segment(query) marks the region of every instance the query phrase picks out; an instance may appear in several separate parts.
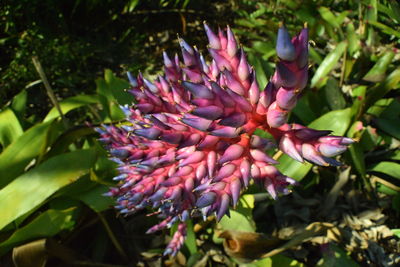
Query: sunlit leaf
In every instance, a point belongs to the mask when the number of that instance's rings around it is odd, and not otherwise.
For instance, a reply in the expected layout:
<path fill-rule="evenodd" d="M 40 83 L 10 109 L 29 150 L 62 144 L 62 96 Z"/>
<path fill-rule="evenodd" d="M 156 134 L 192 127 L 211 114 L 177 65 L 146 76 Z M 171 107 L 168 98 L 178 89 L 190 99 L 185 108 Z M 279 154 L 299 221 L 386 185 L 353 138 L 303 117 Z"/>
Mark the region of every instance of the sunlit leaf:
<path fill-rule="evenodd" d="M 2 203 L 2 211 L 0 215 L 0 229 L 19 217 L 20 216 L 36 208 L 55 192 L 65 186 L 72 183 L 89 172 L 89 169 L 94 165 L 96 155 L 94 150 L 80 150 L 56 156 L 50 159 L 33 169 L 18 177 L 0 191 L 0 203 Z"/>
<path fill-rule="evenodd" d="M 46 142 L 47 134 L 51 124 L 51 122 L 47 122 L 45 123 L 41 123 L 36 125 L 25 132 L 14 142 L 7 147 L 0 155 L 0 188 L 7 184 L 13 179 L 23 172 L 28 163 L 37 156 L 38 156 Z"/>
<path fill-rule="evenodd" d="M 332 69 L 334 69 L 340 58 L 344 52 L 347 46 L 347 42 L 343 41 L 337 45 L 335 49 L 328 54 L 319 66 L 311 80 L 311 87 L 319 87 L 321 86 L 321 82 Z"/>
<path fill-rule="evenodd" d="M 67 98 L 59 102 L 61 109 L 64 115 L 70 111 L 86 105 L 98 103 L 99 101 L 98 96 L 94 95 L 77 95 L 79 96 L 75 96 L 68 98 Z M 45 122 L 51 120 L 60 116 L 60 115 L 57 109 L 53 107 L 49 112 L 43 121 Z"/>
<path fill-rule="evenodd" d="M 48 210 L 38 216 L 26 225 L 22 227 L 17 230 L 6 240 L 0 244 L 0 256 L 6 252 L 13 247 L 27 241 L 32 240 L 39 238 L 54 236 L 62 230 L 71 229 L 74 223 L 72 219 L 75 208 L 72 208 L 64 210 Z"/>
<path fill-rule="evenodd" d="M 383 173 L 398 179 L 400 179 L 400 165 L 399 163 L 384 161 L 381 162 L 375 165 L 371 168 L 368 170 L 370 171 Z"/>
<path fill-rule="evenodd" d="M 386 75 L 386 71 L 389 65 L 392 61 L 394 57 L 395 53 L 393 51 L 389 50 L 390 51 L 385 51 L 383 54 L 376 63 L 370 70 L 362 79 L 368 81 L 373 82 L 378 82 L 383 81 Z"/>
<path fill-rule="evenodd" d="M 6 109 L 0 112 L 0 143 L 3 148 L 3 149 L 13 142 L 19 137 L 22 135 L 23 131 L 18 119 L 12 110 L 8 108 L 6 108 Z"/>

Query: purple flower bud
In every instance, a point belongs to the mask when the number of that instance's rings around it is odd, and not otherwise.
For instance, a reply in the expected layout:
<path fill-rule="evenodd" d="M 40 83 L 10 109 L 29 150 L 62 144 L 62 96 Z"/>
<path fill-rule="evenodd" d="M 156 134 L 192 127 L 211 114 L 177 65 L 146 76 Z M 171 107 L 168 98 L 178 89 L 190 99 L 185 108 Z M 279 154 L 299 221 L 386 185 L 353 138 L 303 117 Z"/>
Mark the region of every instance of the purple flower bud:
<path fill-rule="evenodd" d="M 231 164 L 227 164 L 223 166 L 222 166 L 217 174 L 213 179 L 214 182 L 217 182 L 231 175 L 235 172 L 236 168 L 236 166 L 237 165 L 229 163 Z"/>
<path fill-rule="evenodd" d="M 215 145 L 219 140 L 220 139 L 216 136 L 207 135 L 200 143 L 198 146 L 198 148 L 202 150 L 207 148 L 214 147 Z"/>
<path fill-rule="evenodd" d="M 238 178 L 234 178 L 234 179 L 230 181 L 230 188 L 232 199 L 233 205 L 235 208 L 239 199 L 241 187 L 241 183 L 239 179 Z"/>
<path fill-rule="evenodd" d="M 295 73 L 287 67 L 284 63 L 280 62 L 279 61 L 276 65 L 276 73 L 275 71 L 276 78 L 276 82 L 275 84 L 276 88 L 283 87 L 291 88 L 295 86 L 297 83 L 297 81 Z"/>
<path fill-rule="evenodd" d="M 278 32 L 277 39 L 276 50 L 278 57 L 279 57 L 284 60 L 289 61 L 293 61 L 296 57 L 296 51 L 294 46 L 291 41 L 291 38 L 288 32 L 284 26 L 280 25 Z"/>
<path fill-rule="evenodd" d="M 217 197 L 216 193 L 212 192 L 208 192 L 203 194 L 202 194 L 198 200 L 197 200 L 196 204 L 197 208 L 203 208 L 208 206 L 214 204 L 217 198 Z"/>
<path fill-rule="evenodd" d="M 227 162 L 235 160 L 241 157 L 244 151 L 244 149 L 241 145 L 237 144 L 233 144 L 226 149 L 223 155 L 219 160 L 219 164 L 223 164 Z"/>
<path fill-rule="evenodd" d="M 221 49 L 221 44 L 219 38 L 209 27 L 205 22 L 204 25 L 205 31 L 209 41 L 209 46 L 213 49 L 217 49 L 217 50 Z"/>
<path fill-rule="evenodd" d="M 250 140 L 251 148 L 255 148 L 264 150 L 268 150 L 275 147 L 275 145 L 272 141 L 261 137 L 256 135 L 253 135 Z"/>
<path fill-rule="evenodd" d="M 182 161 L 179 165 L 181 167 L 191 164 L 200 162 L 201 161 L 202 161 L 205 156 L 205 153 L 201 151 L 196 151 L 187 158 Z"/>
<path fill-rule="evenodd" d="M 257 149 L 251 149 L 250 152 L 251 155 L 254 160 L 268 163 L 272 164 L 276 164 L 280 163 L 273 159 L 263 152 Z"/>
<path fill-rule="evenodd" d="M 288 112 L 283 110 L 278 107 L 276 102 L 273 102 L 268 109 L 267 116 L 267 123 L 268 123 L 270 127 L 277 128 L 281 126 L 286 123 L 288 114 Z"/>
<path fill-rule="evenodd" d="M 136 78 L 128 71 L 127 74 L 129 82 L 130 83 L 132 87 L 138 87 L 138 82 Z"/>
<path fill-rule="evenodd" d="M 151 92 L 156 94 L 157 93 L 159 92 L 158 88 L 154 84 L 147 80 L 148 79 L 143 78 L 143 80 L 145 87 L 151 91 Z"/>
<path fill-rule="evenodd" d="M 168 55 L 164 50 L 163 53 L 163 58 L 165 67 L 170 68 L 174 67 L 174 63 L 171 60 Z"/>
<path fill-rule="evenodd" d="M 276 97 L 276 102 L 280 108 L 281 107 L 283 109 L 292 109 L 296 105 L 297 99 L 297 95 L 296 90 L 290 89 L 292 90 L 288 90 L 282 87 L 279 89 L 278 89 Z"/>
<path fill-rule="evenodd" d="M 283 136 L 280 141 L 279 147 L 283 152 L 287 154 L 294 159 L 300 162 L 303 162 L 303 159 L 296 147 L 293 141 L 287 136 Z"/>
<path fill-rule="evenodd" d="M 335 145 L 327 143 L 320 143 L 318 147 L 319 152 L 324 156 L 328 157 L 332 157 L 340 154 L 346 151 L 347 147 L 345 146 Z"/>
<path fill-rule="evenodd" d="M 232 68 L 230 62 L 218 53 L 218 51 L 211 48 L 208 49 L 210 54 L 215 61 L 217 66 L 219 70 L 219 71 L 223 71 L 225 69 L 232 71 Z"/>
<path fill-rule="evenodd" d="M 240 59 L 237 72 L 240 80 L 242 81 L 246 81 L 249 76 L 250 72 L 249 65 L 246 58 L 245 54 L 242 48 L 241 47 L 240 58 Z M 253 79 L 253 84 L 255 81 L 255 79 Z"/>
<path fill-rule="evenodd" d="M 220 118 L 223 113 L 223 109 L 221 107 L 210 105 L 211 106 L 204 107 L 200 107 L 193 110 L 192 113 L 193 114 L 200 117 L 211 120 L 215 120 L 219 118 Z"/>
<path fill-rule="evenodd" d="M 151 140 L 155 140 L 160 136 L 161 132 L 159 129 L 152 127 L 153 128 L 148 128 L 138 129 L 134 130 L 134 134 L 144 137 Z"/>
<path fill-rule="evenodd" d="M 302 145 L 302 154 L 304 158 L 319 165 L 323 166 L 327 166 L 329 165 L 324 159 L 321 155 L 322 154 L 318 153 L 316 149 L 311 145 L 306 143 Z"/>
<path fill-rule="evenodd" d="M 226 91 L 220 87 L 217 83 L 213 82 L 211 82 L 211 86 L 212 90 L 220 99 L 223 105 L 227 107 L 233 107 L 235 106 L 235 102 L 234 101 Z"/>
<path fill-rule="evenodd" d="M 140 104 L 136 104 L 136 108 L 140 110 L 141 112 L 147 114 L 145 113 L 149 113 L 153 111 L 154 107 L 154 105 L 149 103 L 144 103 Z"/>
<path fill-rule="evenodd" d="M 230 138 L 232 138 L 236 137 L 240 134 L 242 129 L 240 128 L 236 128 L 225 126 L 212 131 L 209 133 L 215 136 Z"/>
<path fill-rule="evenodd" d="M 214 94 L 205 86 L 201 84 L 189 82 L 188 81 L 184 81 L 183 80 L 182 85 L 185 89 L 190 91 L 195 97 L 200 98 L 210 99 L 214 99 Z"/>
<path fill-rule="evenodd" d="M 199 181 L 204 178 L 207 174 L 207 170 L 205 164 L 201 164 L 201 165 L 197 167 L 196 172 L 196 177 L 198 181 L 199 179 Z"/>
<path fill-rule="evenodd" d="M 241 83 L 237 81 L 235 77 L 233 76 L 231 72 L 225 69 L 223 72 L 224 75 L 226 79 L 226 83 L 227 87 L 239 95 L 243 96 L 245 93 L 245 91 Z"/>
<path fill-rule="evenodd" d="M 230 197 L 226 194 L 224 194 L 220 197 L 219 202 L 219 206 L 217 214 L 217 221 L 220 221 L 225 214 L 227 213 L 229 207 Z"/>
<path fill-rule="evenodd" d="M 197 133 L 194 133 L 190 135 L 179 145 L 179 148 L 182 148 L 195 145 L 198 144 L 202 137 L 201 135 Z"/>
<path fill-rule="evenodd" d="M 246 117 L 245 113 L 241 112 L 235 112 L 224 118 L 220 120 L 218 124 L 221 125 L 228 126 L 236 128 L 241 126 L 245 124 L 246 122 Z"/>
<path fill-rule="evenodd" d="M 207 163 L 208 175 L 209 177 L 213 177 L 214 171 L 215 171 L 215 167 L 217 162 L 217 155 L 215 151 L 210 151 L 207 156 Z"/>
<path fill-rule="evenodd" d="M 194 169 L 190 166 L 186 166 L 182 167 L 176 172 L 174 174 L 170 176 L 171 178 L 174 177 L 179 177 L 189 175 L 193 170 Z"/>
<path fill-rule="evenodd" d="M 245 159 L 241 162 L 240 167 L 240 171 L 242 180 L 245 187 L 246 187 L 250 184 L 249 183 L 251 177 L 250 162 L 246 159 Z"/>
<path fill-rule="evenodd" d="M 195 118 L 184 118 L 183 117 L 182 122 L 189 126 L 199 130 L 202 131 L 207 131 L 212 121 L 198 117 L 193 117 Z"/>
<path fill-rule="evenodd" d="M 253 108 L 251 104 L 242 96 L 233 91 L 228 88 L 226 90 L 228 93 L 236 103 L 237 105 L 242 111 L 247 112 L 251 112 Z"/>
<path fill-rule="evenodd" d="M 297 64 L 299 68 L 305 68 L 308 62 L 308 29 L 305 24 L 305 26 L 300 33 L 297 38 L 297 44 L 296 48 L 297 52 Z"/>
<path fill-rule="evenodd" d="M 238 49 L 237 48 L 237 43 L 233 33 L 228 25 L 227 30 L 227 47 L 226 49 L 227 53 L 230 57 L 234 57 L 236 54 Z"/>

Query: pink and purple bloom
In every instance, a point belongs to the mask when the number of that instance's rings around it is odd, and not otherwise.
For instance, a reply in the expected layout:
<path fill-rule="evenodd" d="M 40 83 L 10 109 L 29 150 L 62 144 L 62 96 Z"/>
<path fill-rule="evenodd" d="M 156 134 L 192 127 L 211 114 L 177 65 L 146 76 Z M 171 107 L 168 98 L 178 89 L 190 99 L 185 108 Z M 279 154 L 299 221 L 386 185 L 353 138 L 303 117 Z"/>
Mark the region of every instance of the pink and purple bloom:
<path fill-rule="evenodd" d="M 183 63 L 177 55 L 172 58 L 163 53 L 165 74 L 150 82 L 140 74 L 136 77 L 128 73 L 131 86 L 130 92 L 135 96 L 136 102 L 132 107 L 123 107 L 128 121 L 121 126 L 105 126 L 98 131 L 113 160 L 119 164 L 118 186 L 111 189 L 108 195 L 116 198 L 118 203 L 116 207 L 122 214 L 129 214 L 148 207 L 154 209 L 162 221 L 147 231 L 151 233 L 178 224 L 178 228 L 164 254 L 175 255 L 183 243 L 186 235 L 186 220 L 193 217 L 215 215 L 218 221 L 229 212 L 229 207 L 235 207 L 242 192 L 253 182 L 265 188 L 273 198 L 289 192 L 288 187 L 297 181 L 282 174 L 274 165 L 279 163 L 267 154 L 267 150 L 276 147 L 299 162 L 308 161 L 322 166 L 339 165 L 332 157 L 344 152 L 353 141 L 349 138 L 329 135 L 331 131 L 319 131 L 297 124 L 287 124 L 288 114 L 293 108 L 306 85 L 308 74 L 308 30 L 305 26 L 297 36 L 291 38 L 284 26 L 279 27 L 276 49 L 279 60 L 276 65 L 276 70 L 270 82 L 261 91 L 257 82 L 255 70 L 248 63 L 244 51 L 239 47 L 234 35 L 229 27 L 224 31 L 213 32 L 205 23 L 205 30 L 209 40 L 208 50 L 212 58 L 209 64 L 197 49 L 180 39 Z M 272 141 L 253 134 L 257 129 L 269 132 L 273 137 Z"/>

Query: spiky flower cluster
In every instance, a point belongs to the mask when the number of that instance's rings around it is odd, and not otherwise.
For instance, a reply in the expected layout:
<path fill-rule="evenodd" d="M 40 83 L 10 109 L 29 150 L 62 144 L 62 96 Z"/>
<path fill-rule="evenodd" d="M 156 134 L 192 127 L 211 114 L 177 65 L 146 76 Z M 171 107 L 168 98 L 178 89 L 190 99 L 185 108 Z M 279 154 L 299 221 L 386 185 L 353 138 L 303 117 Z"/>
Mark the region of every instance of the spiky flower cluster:
<path fill-rule="evenodd" d="M 136 103 L 131 107 L 124 107 L 129 125 L 115 126 L 105 126 L 97 131 L 115 161 L 119 164 L 120 175 L 113 179 L 120 181 L 118 187 L 112 188 L 108 195 L 116 197 L 120 212 L 128 214 L 147 207 L 152 207 L 163 220 L 147 232 L 154 232 L 179 222 L 178 229 L 167 248 L 165 253 L 175 255 L 184 241 L 186 229 L 184 221 L 191 217 L 216 215 L 218 221 L 229 212 L 229 206 L 236 206 L 241 192 L 253 181 L 266 189 L 273 198 L 288 192 L 287 187 L 296 182 L 282 173 L 273 165 L 279 163 L 264 152 L 278 145 L 279 149 L 300 162 L 307 161 L 322 165 L 339 165 L 332 157 L 341 153 L 354 141 L 348 138 L 329 135 L 330 131 L 318 131 L 296 124 L 287 124 L 287 116 L 307 83 L 308 61 L 308 31 L 306 27 L 292 39 L 283 25 L 279 27 L 276 49 L 279 60 L 276 65 L 276 71 L 265 89 L 260 90 L 256 80 L 255 70 L 248 64 L 244 51 L 240 48 L 230 28 L 215 34 L 205 23 L 205 30 L 209 40 L 208 50 L 212 58 L 211 63 L 207 63 L 197 49 L 180 39 L 183 64 L 177 55 L 172 59 L 164 52 L 165 75 L 152 82 L 139 75 L 135 77 L 128 73 L 131 86 L 130 92 L 136 97 Z M 254 134 L 256 128 L 269 132 L 275 140 L 264 139 Z"/>

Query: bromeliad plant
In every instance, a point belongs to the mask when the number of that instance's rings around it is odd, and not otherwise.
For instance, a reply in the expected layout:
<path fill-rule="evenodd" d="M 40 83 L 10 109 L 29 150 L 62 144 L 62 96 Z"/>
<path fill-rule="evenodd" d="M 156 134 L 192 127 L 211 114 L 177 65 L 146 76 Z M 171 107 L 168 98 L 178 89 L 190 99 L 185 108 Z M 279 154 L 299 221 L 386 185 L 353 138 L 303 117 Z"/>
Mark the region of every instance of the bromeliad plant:
<path fill-rule="evenodd" d="M 308 30 L 306 26 L 292 39 L 283 25 L 279 27 L 276 49 L 279 60 L 276 64 L 276 70 L 270 82 L 261 91 L 257 83 L 255 70 L 249 65 L 230 28 L 214 33 L 205 23 L 205 30 L 209 40 L 209 52 L 213 60 L 209 64 L 197 49 L 180 39 L 183 65 L 177 55 L 172 59 L 164 52 L 165 74 L 152 83 L 140 74 L 136 78 L 127 73 L 132 87 L 130 91 L 137 99 L 133 106 L 124 108 L 128 122 L 118 126 L 107 126 L 97 129 L 113 160 L 118 163 L 120 175 L 113 179 L 120 181 L 117 187 L 111 188 L 109 195 L 117 198 L 117 210 L 126 215 L 148 207 L 156 210 L 162 221 L 147 231 L 151 233 L 178 223 L 178 228 L 164 253 L 175 255 L 184 242 L 186 231 L 185 221 L 191 217 L 215 215 L 218 221 L 228 213 L 230 205 L 235 207 L 242 191 L 253 182 L 265 188 L 273 198 L 289 192 L 288 187 L 297 181 L 284 175 L 274 165 L 279 163 L 265 151 L 278 146 L 281 151 L 300 162 L 307 161 L 324 166 L 340 164 L 333 157 L 345 151 L 353 139 L 329 135 L 330 131 L 314 130 L 298 124 L 287 124 L 288 113 L 293 109 L 307 82 L 308 70 Z M 255 134 L 258 129 L 270 133 L 274 140 L 265 139 Z"/>

